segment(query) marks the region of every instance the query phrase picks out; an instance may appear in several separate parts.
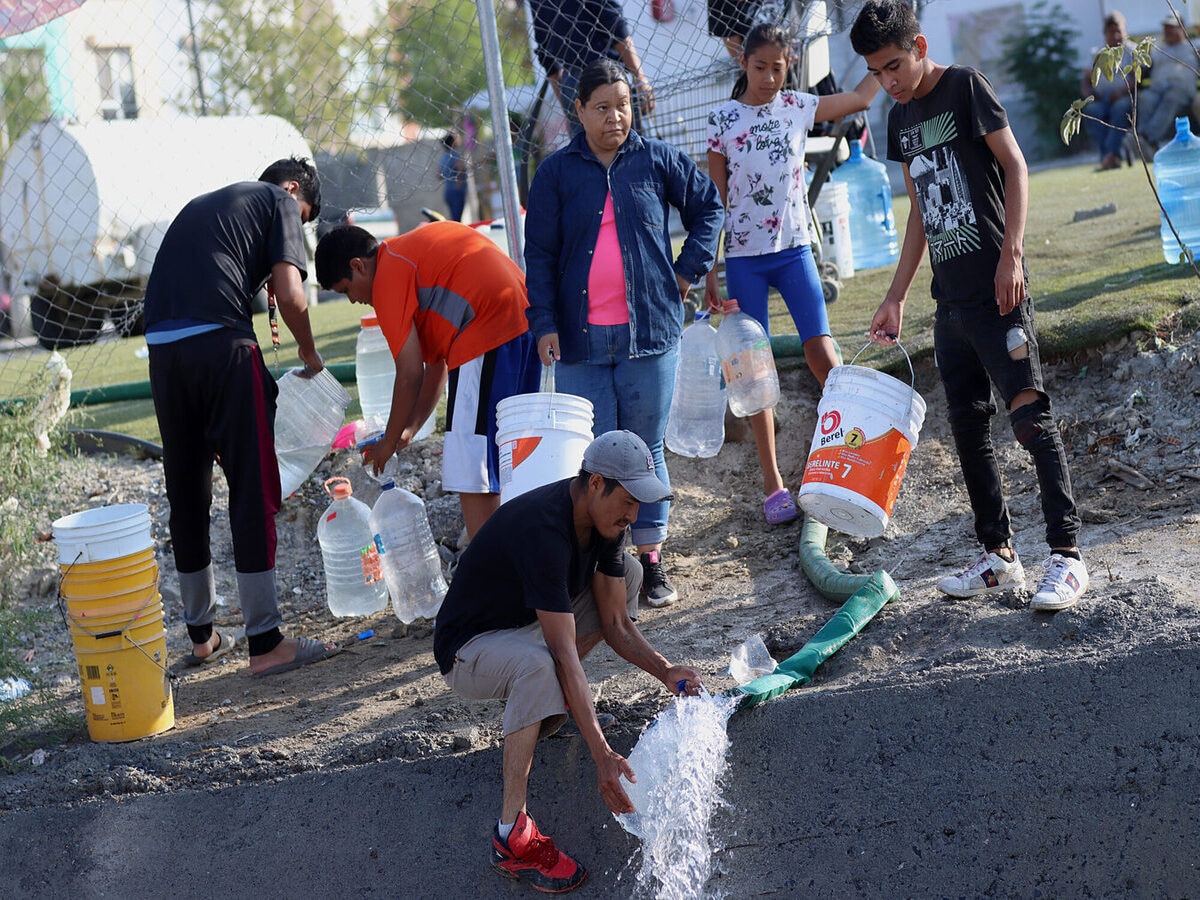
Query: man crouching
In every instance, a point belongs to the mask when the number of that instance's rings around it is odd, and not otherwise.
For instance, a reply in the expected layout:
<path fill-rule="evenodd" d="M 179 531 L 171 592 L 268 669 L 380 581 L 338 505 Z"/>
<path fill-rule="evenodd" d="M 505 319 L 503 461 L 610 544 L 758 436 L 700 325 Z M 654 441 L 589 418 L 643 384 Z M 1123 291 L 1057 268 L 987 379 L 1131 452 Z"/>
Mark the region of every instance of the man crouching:
<path fill-rule="evenodd" d="M 528 491 L 506 502 L 487 520 L 464 552 L 435 623 L 434 654 L 444 678 L 455 692 L 466 699 L 505 699 L 502 810 L 493 835 L 493 866 L 505 876 L 528 880 L 538 891 L 561 892 L 575 888 L 586 879 L 586 869 L 543 836 L 525 809 L 529 774 L 537 741 L 562 727 L 570 711 L 596 765 L 599 791 L 608 808 L 617 815 L 635 811 L 619 779 L 635 780 L 627 760 L 609 746 L 598 722 L 581 659 L 602 640 L 624 659 L 659 679 L 670 691 L 697 694 L 702 680 L 693 668 L 672 665 L 651 647 L 634 624 L 642 575 L 640 562 L 624 550 L 627 527 L 636 520 L 639 503 L 670 499 L 670 490 L 655 474 L 652 455 L 642 440 L 629 431 L 611 431 L 595 439 L 586 449 L 579 475 Z"/>

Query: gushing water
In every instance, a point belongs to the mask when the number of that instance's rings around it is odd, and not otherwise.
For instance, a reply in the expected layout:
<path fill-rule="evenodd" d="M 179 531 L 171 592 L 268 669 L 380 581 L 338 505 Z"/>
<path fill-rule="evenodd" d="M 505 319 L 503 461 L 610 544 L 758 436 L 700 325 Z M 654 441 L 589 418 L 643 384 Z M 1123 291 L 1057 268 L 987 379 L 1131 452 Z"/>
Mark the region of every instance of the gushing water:
<path fill-rule="evenodd" d="M 681 697 L 659 715 L 641 737 L 628 758 L 638 781 L 624 785 L 635 807 L 635 813 L 615 817 L 625 829 L 642 840 L 643 862 L 637 878 L 638 887 L 652 892 L 658 900 L 683 900 L 700 896 L 711 873 L 713 849 L 709 839 L 709 820 L 720 799 L 719 783 L 726 766 L 726 755 L 729 743 L 725 725 L 737 704 L 728 698 L 715 698 L 703 691 L 700 697 Z"/>

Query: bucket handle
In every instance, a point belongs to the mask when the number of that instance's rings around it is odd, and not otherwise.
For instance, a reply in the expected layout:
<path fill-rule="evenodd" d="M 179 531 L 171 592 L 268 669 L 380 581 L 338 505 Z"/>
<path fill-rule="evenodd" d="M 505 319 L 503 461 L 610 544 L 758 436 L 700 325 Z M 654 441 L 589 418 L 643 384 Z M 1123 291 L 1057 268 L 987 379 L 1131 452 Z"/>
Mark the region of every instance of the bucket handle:
<path fill-rule="evenodd" d="M 903 353 L 910 372 L 910 388 L 915 389 L 915 373 L 909 356 L 907 352 L 899 341 L 895 339 L 895 346 L 899 348 Z M 853 365 L 860 355 L 876 342 L 868 341 L 854 356 L 849 363 Z"/>
<path fill-rule="evenodd" d="M 543 367 L 540 383 L 539 391 L 552 394 L 556 392 L 555 372 L 556 360 L 552 355 L 550 365 Z"/>

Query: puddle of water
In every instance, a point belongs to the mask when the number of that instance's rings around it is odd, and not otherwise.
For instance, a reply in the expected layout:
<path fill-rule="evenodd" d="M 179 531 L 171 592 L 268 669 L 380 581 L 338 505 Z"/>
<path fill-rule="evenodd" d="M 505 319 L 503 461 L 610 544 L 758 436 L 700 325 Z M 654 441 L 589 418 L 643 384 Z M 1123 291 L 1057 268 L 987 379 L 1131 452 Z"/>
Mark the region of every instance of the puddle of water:
<path fill-rule="evenodd" d="M 659 715 L 641 737 L 628 758 L 638 782 L 624 784 L 635 807 L 635 813 L 616 817 L 621 826 L 641 840 L 643 859 L 637 878 L 637 887 L 661 900 L 683 900 L 700 896 L 712 870 L 714 849 L 710 841 L 709 828 L 710 817 L 720 801 L 720 782 L 726 767 L 726 755 L 729 744 L 726 727 L 736 701 L 703 693 L 698 697 L 680 697 Z"/>

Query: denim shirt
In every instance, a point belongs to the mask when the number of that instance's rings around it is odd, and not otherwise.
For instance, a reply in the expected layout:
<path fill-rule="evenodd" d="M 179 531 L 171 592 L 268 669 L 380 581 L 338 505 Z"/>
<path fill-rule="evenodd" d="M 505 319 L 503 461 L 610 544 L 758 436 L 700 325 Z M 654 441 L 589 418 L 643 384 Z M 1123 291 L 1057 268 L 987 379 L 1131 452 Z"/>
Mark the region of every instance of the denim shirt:
<path fill-rule="evenodd" d="M 626 286 L 632 358 L 660 354 L 674 347 L 682 332 L 684 315 L 676 274 L 695 284 L 712 268 L 725 213 L 716 186 L 687 155 L 667 142 L 643 138 L 632 130 L 608 170 L 589 148 L 582 133 L 539 165 L 529 192 L 525 230 L 526 280 L 530 305 L 526 312 L 535 339 L 557 331 L 563 363 L 587 361 L 588 278 L 607 195 L 611 192 Z M 673 260 L 668 207 L 678 208 L 687 236 L 677 259 Z"/>

